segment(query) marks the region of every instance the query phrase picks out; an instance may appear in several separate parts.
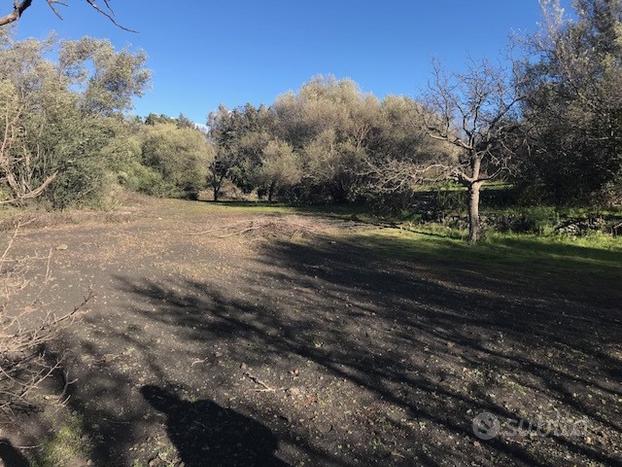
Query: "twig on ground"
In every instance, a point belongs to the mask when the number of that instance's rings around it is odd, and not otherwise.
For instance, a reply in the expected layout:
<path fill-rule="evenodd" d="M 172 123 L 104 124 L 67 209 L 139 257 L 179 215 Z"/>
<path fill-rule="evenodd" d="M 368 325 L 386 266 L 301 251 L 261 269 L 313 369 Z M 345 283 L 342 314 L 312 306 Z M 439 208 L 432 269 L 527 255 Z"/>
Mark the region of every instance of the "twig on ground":
<path fill-rule="evenodd" d="M 46 351 L 46 344 L 56 338 L 62 330 L 72 325 L 93 297 L 92 290 L 81 303 L 66 313 L 56 314 L 51 311 L 44 312 L 40 308 L 39 297 L 50 279 L 52 260 L 51 248 L 46 257 L 36 259 L 45 260 L 45 273 L 39 282 L 40 288 L 34 295 L 35 299 L 27 304 L 14 301 L 15 294 L 32 284 L 37 285 L 35 279 L 28 279 L 27 275 L 39 277 L 30 270 L 33 258 L 21 258 L 12 260 L 8 256 L 24 223 L 18 222 L 0 258 L 0 411 L 12 417 L 18 407 L 30 407 L 31 395 L 41 383 L 61 368 L 62 356 L 52 355 Z M 61 404 L 66 403 L 65 395 L 70 382 L 66 377 L 64 389 L 58 398 Z M 4 268 L 5 263 L 11 265 Z"/>
<path fill-rule="evenodd" d="M 247 371 L 243 373 L 243 377 L 244 376 L 248 378 L 256 384 L 260 386 L 264 389 L 257 389 L 254 391 L 261 392 L 272 392 L 283 391 L 287 389 L 288 388 L 283 387 L 279 388 L 274 388 L 270 386 L 261 380 L 257 377 L 251 374 L 251 373 Z"/>

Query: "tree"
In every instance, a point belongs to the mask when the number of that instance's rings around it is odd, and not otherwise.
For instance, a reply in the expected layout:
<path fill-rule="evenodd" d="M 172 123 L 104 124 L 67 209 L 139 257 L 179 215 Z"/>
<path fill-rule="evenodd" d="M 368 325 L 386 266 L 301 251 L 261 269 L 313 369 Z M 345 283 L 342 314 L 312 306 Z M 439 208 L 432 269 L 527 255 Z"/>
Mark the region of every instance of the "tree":
<path fill-rule="evenodd" d="M 362 92 L 354 81 L 318 76 L 303 85 L 298 93 L 288 93 L 279 97 L 273 106 L 276 120 L 276 136 L 290 144 L 303 158 L 304 175 L 302 181 L 307 198 L 316 193 L 323 197 L 329 197 L 338 202 L 352 201 L 356 195 L 359 180 L 358 171 L 367 152 L 367 143 L 378 116 L 379 102 L 374 96 Z"/>
<path fill-rule="evenodd" d="M 17 43 L 6 37 L 0 41 L 0 87 L 3 110 L 0 129 L 4 143 L 0 152 L 0 203 L 18 203 L 44 194 L 56 207 L 61 208 L 78 201 L 95 200 L 103 193 L 110 168 L 107 148 L 115 139 L 119 121 L 123 122 L 123 111 L 129 107 L 132 96 L 140 93 L 149 76 L 143 65 L 143 57 L 126 51 L 116 52 L 104 41 L 85 40 L 66 42 L 28 40 Z M 58 61 L 50 61 L 49 56 L 58 55 Z M 98 58 L 92 60 L 94 53 Z"/>
<path fill-rule="evenodd" d="M 442 161 L 448 164 L 453 164 L 456 158 L 456 148 L 446 142 L 431 138 L 425 125 L 427 111 L 419 101 L 403 96 L 387 96 L 381 103 L 377 118 L 368 138 L 366 156 L 360 174 L 363 183 L 362 192 L 366 198 L 385 210 L 393 209 L 402 210 L 410 208 L 416 200 L 420 184 L 425 182 L 421 168 L 427 165 Z"/>
<path fill-rule="evenodd" d="M 458 158 L 454 161 L 450 160 L 439 160 L 426 164 L 421 173 L 435 174 L 436 179 L 447 178 L 457 181 L 468 189 L 469 242 L 477 242 L 480 236 L 479 204 L 481 187 L 487 182 L 496 178 L 509 168 L 509 161 L 515 153 L 515 142 L 519 125 L 519 104 L 525 97 L 517 92 L 518 83 L 508 78 L 502 70 L 495 69 L 485 62 L 478 66 L 473 65 L 465 74 L 446 75 L 439 66 L 435 66 L 435 80 L 424 102 L 425 111 L 423 115 L 426 129 L 430 137 L 451 144 L 459 150 Z"/>
<path fill-rule="evenodd" d="M 213 149 L 205 135 L 195 128 L 182 127 L 169 123 L 161 123 L 146 127 L 147 133 L 142 149 L 143 164 L 157 171 L 165 182 L 171 185 L 171 192 L 161 194 L 176 195 L 181 195 L 188 198 L 196 199 L 200 190 L 204 188 L 207 175 L 207 168 L 214 157 Z"/>
<path fill-rule="evenodd" d="M 145 118 L 144 123 L 147 125 L 153 126 L 159 124 L 163 124 L 167 123 L 174 124 L 176 120 L 164 114 L 159 114 L 151 113 Z"/>
<path fill-rule="evenodd" d="M 3 107 L 0 119 L 0 133 L 2 137 L 0 141 L 0 183 L 4 182 L 6 188 L 11 194 L 5 199 L 0 199 L 0 204 L 14 204 L 38 197 L 56 178 L 58 172 L 52 172 L 46 175 L 43 180 L 36 180 L 36 155 L 31 152 L 20 122 L 29 110 L 28 102 L 21 98 L 14 85 L 8 80 L 0 80 L 0 101 Z"/>
<path fill-rule="evenodd" d="M 234 112 L 221 105 L 217 111 L 210 113 L 208 120 L 209 134 L 211 139 L 216 146 L 216 151 L 215 156 L 208 166 L 208 182 L 212 190 L 213 200 L 218 202 L 224 182 L 237 162 L 238 158 L 236 147 L 237 132 L 235 126 L 235 116 Z"/>
<path fill-rule="evenodd" d="M 198 126 L 182 113 L 180 113 L 176 120 L 176 123 L 179 128 L 187 128 L 196 129 L 197 127 Z"/>
<path fill-rule="evenodd" d="M 524 93 L 527 97 L 523 108 L 525 123 L 530 127 L 529 150 L 522 159 L 521 173 L 531 176 L 518 178 L 522 185 L 544 187 L 545 195 L 558 203 L 591 200 L 622 176 L 622 0 L 576 0 L 574 20 L 566 17 L 557 0 L 542 1 L 544 15 L 543 30 L 527 40 L 528 57 L 522 64 Z"/>
<path fill-rule="evenodd" d="M 13 23 L 19 20 L 22 16 L 32 5 L 33 0 L 13 0 L 13 8 L 11 12 L 0 18 L 0 27 Z M 127 31 L 133 32 L 133 31 L 119 24 L 112 9 L 110 0 L 103 0 L 103 7 L 98 4 L 95 0 L 82 0 L 100 14 L 105 17 L 118 27 Z M 56 16 L 61 17 L 57 5 L 61 5 L 66 6 L 66 3 L 59 0 L 46 0 L 47 4 Z"/>
<path fill-rule="evenodd" d="M 211 113 L 208 118 L 209 136 L 217 148 L 216 155 L 209 168 L 209 183 L 212 188 L 214 200 L 218 200 L 225 180 L 229 179 L 245 192 L 250 192 L 254 187 L 255 170 L 259 167 L 263 149 L 270 139 L 273 123 L 273 113 L 263 105 L 257 108 L 247 103 L 246 105 L 232 110 L 220 106 L 217 111 Z"/>
<path fill-rule="evenodd" d="M 145 67 L 146 57 L 143 52 L 134 53 L 128 50 L 117 51 L 109 40 L 95 39 L 87 37 L 78 40 L 63 41 L 60 46 L 58 68 L 71 82 L 72 86 L 80 92 L 83 111 L 91 114 L 108 115 L 129 110 L 132 105 L 132 99 L 136 96 L 141 96 L 150 79 L 150 72 Z"/>
<path fill-rule="evenodd" d="M 257 184 L 263 188 L 267 194 L 269 202 L 272 202 L 274 194 L 281 188 L 291 186 L 299 182 L 301 178 L 301 170 L 299 165 L 299 161 L 291 146 L 287 143 L 279 140 L 271 140 L 262 151 L 262 158 L 261 165 L 257 171 Z"/>

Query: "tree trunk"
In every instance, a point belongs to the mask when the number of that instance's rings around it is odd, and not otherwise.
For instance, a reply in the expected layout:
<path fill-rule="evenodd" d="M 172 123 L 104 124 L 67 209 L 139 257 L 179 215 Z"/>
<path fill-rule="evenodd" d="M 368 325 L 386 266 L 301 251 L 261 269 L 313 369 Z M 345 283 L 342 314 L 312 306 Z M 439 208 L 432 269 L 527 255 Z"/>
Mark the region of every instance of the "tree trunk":
<path fill-rule="evenodd" d="M 221 189 L 223 185 L 224 177 L 224 175 L 217 178 L 219 179 L 214 179 L 212 183 L 213 191 L 213 197 L 214 202 L 217 202 L 219 198 Z"/>
<path fill-rule="evenodd" d="M 469 187 L 469 204 L 468 208 L 469 214 L 469 234 L 468 239 L 470 243 L 476 243 L 480 237 L 480 225 L 479 210 L 480 194 L 481 182 L 472 182 Z"/>
<path fill-rule="evenodd" d="M 275 188 L 275 186 L 274 182 L 270 184 L 268 191 L 268 202 L 271 203 L 272 203 L 273 196 Z"/>

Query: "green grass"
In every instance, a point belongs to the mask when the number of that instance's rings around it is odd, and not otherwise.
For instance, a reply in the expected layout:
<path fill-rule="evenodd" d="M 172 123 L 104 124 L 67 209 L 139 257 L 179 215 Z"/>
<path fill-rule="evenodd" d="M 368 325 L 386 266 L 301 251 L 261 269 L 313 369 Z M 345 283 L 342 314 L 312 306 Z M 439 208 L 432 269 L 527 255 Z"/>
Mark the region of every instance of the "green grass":
<path fill-rule="evenodd" d="M 537 214 L 543 213 L 553 218 L 575 218 L 580 219 L 592 216 L 619 218 L 622 220 L 622 208 L 618 208 L 612 207 L 608 208 L 588 207 L 567 207 L 545 206 L 535 206 L 531 207 L 518 207 L 496 208 L 483 208 L 481 213 L 486 214 L 506 215 L 513 214 L 526 214 L 528 215 L 532 213 Z"/>
<path fill-rule="evenodd" d="M 80 417 L 73 415 L 68 418 L 54 433 L 51 438 L 45 441 L 37 451 L 32 462 L 33 467 L 52 467 L 64 465 L 78 465 L 77 463 L 87 458 L 90 450 L 90 442 L 84 437 L 83 422 Z"/>
<path fill-rule="evenodd" d="M 346 220 L 357 219 L 366 222 L 374 222 L 381 219 L 369 211 L 366 207 L 357 205 L 295 206 L 282 203 L 273 203 L 246 201 L 198 202 L 168 199 L 158 201 L 158 214 L 164 217 L 168 214 L 182 213 L 184 215 L 217 213 L 215 214 L 278 215 L 294 214 L 305 215 L 319 215 L 325 217 Z"/>
<path fill-rule="evenodd" d="M 482 275 L 488 278 L 505 280 L 509 283 L 523 284 L 530 289 L 536 288 L 573 297 L 589 296 L 596 301 L 601 299 L 608 300 L 619 295 L 618 291 L 622 280 L 622 239 L 602 234 L 576 239 L 560 237 L 544 237 L 535 235 L 491 233 L 477 245 L 470 245 L 463 240 L 466 233 L 437 226 L 417 228 L 413 230 L 385 229 L 373 229 L 348 240 L 366 248 L 374 254 L 410 262 L 433 271 L 441 271 L 445 274 L 467 275 L 471 276 Z"/>
<path fill-rule="evenodd" d="M 411 229 L 379 229 L 368 232 L 363 236 L 388 246 L 395 244 L 388 250 L 399 256 L 426 251 L 437 251 L 443 249 L 451 249 L 455 259 L 468 260 L 492 260 L 506 264 L 522 263 L 527 260 L 536 261 L 553 261 L 558 260 L 571 261 L 602 268 L 622 269 L 622 239 L 603 234 L 596 234 L 579 238 L 574 238 L 559 236 L 541 236 L 529 234 L 501 233 L 489 233 L 479 244 L 471 245 L 465 242 L 466 232 L 434 225 Z"/>

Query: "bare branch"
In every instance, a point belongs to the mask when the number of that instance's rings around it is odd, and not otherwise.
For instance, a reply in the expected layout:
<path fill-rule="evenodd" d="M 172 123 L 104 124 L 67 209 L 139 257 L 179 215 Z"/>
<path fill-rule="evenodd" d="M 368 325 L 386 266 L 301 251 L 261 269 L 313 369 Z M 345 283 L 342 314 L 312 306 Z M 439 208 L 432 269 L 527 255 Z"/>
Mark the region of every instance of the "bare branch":
<path fill-rule="evenodd" d="M 96 0 L 84 0 L 86 3 L 101 15 L 105 17 L 117 27 L 125 31 L 135 33 L 136 31 L 121 25 L 117 20 L 114 11 L 111 6 L 110 0 L 103 0 L 103 6 L 99 5 Z M 0 27 L 8 25 L 19 20 L 27 9 L 31 7 L 33 0 L 15 0 L 13 4 L 13 11 L 5 16 L 0 18 Z M 46 0 L 47 4 L 55 15 L 62 20 L 62 16 L 56 5 L 67 6 L 69 4 L 61 0 Z"/>
<path fill-rule="evenodd" d="M 51 359 L 42 347 L 58 336 L 61 331 L 74 323 L 92 297 L 92 293 L 88 294 L 81 303 L 68 312 L 58 315 L 49 311 L 46 313 L 37 306 L 38 299 L 28 304 L 17 304 L 12 299 L 15 293 L 27 287 L 40 287 L 39 292 L 34 294 L 37 298 L 47 284 L 47 279 L 37 282 L 30 278 L 38 276 L 33 270 L 37 261 L 42 260 L 45 264 L 45 277 L 49 277 L 51 260 L 51 250 L 46 258 L 18 258 L 9 262 L 8 258 L 22 225 L 18 223 L 0 258 L 0 268 L 8 262 L 11 266 L 0 270 L 0 411 L 10 415 L 14 413 L 14 407 L 29 406 L 29 396 L 42 382 L 60 368 L 62 356 Z"/>
<path fill-rule="evenodd" d="M 20 19 L 22 15 L 32 4 L 32 0 L 25 0 L 21 1 L 14 1 L 13 11 L 0 19 L 0 27 L 7 25 L 16 21 Z"/>

